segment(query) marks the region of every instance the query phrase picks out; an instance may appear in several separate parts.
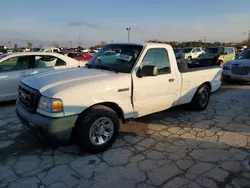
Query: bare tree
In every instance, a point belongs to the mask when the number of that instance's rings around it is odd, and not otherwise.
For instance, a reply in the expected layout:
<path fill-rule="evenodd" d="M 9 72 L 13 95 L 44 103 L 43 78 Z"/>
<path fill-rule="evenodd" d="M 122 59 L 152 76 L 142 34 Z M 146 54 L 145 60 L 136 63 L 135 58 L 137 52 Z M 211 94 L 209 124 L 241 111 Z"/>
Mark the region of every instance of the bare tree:
<path fill-rule="evenodd" d="M 31 42 L 27 42 L 27 47 L 28 49 L 32 49 L 33 48 L 33 44 Z"/>
<path fill-rule="evenodd" d="M 101 41 L 100 45 L 101 47 L 107 44 L 107 42 L 103 41 Z"/>
<path fill-rule="evenodd" d="M 58 42 L 54 42 L 50 45 L 57 48 L 59 47 L 59 43 Z"/>
<path fill-rule="evenodd" d="M 99 44 L 94 46 L 94 48 L 100 48 L 107 44 L 107 42 L 105 41 L 101 41 Z"/>
<path fill-rule="evenodd" d="M 17 51 L 17 44 L 15 44 L 14 47 L 14 51 Z"/>
<path fill-rule="evenodd" d="M 38 47 L 41 49 L 43 48 L 43 45 L 40 44 Z"/>

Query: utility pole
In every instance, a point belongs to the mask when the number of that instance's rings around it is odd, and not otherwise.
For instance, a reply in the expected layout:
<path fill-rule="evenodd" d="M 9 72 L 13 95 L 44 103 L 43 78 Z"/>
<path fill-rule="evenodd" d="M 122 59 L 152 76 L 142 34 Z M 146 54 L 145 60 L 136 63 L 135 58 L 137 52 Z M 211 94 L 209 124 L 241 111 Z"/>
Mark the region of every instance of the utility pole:
<path fill-rule="evenodd" d="M 250 41 L 250 29 L 247 35 L 246 31 L 245 33 L 244 31 L 243 34 L 244 36 L 248 36 L 247 39 L 247 41 Z"/>
<path fill-rule="evenodd" d="M 72 41 L 70 41 L 70 47 L 72 50 Z"/>
<path fill-rule="evenodd" d="M 250 41 L 250 31 L 249 29 L 248 37 L 248 41 Z"/>
<path fill-rule="evenodd" d="M 206 47 L 206 37 L 204 35 L 204 50 Z"/>
<path fill-rule="evenodd" d="M 81 47 L 81 43 L 80 36 L 79 37 L 79 47 Z"/>
<path fill-rule="evenodd" d="M 128 32 L 128 42 L 130 42 L 130 32 L 131 28 L 126 28 L 126 29 Z"/>

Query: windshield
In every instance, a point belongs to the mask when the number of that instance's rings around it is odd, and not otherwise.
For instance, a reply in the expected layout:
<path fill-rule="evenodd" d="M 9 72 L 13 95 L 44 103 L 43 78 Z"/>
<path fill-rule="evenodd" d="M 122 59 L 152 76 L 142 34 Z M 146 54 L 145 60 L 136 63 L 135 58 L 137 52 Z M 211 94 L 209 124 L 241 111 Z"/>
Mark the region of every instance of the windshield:
<path fill-rule="evenodd" d="M 238 59 L 250 59 L 250 50 L 246 50 L 246 51 L 241 52 L 238 57 Z"/>
<path fill-rule="evenodd" d="M 87 64 L 86 66 L 93 68 L 103 69 L 108 70 L 113 70 L 117 72 L 127 73 L 131 73 L 130 72 L 143 48 L 144 47 L 140 45 L 120 44 L 110 44 L 105 46 L 95 54 L 92 58 Z"/>
<path fill-rule="evenodd" d="M 208 53 L 215 54 L 219 54 L 223 53 L 224 49 L 223 47 L 209 47 L 207 48 L 206 48 L 205 52 Z"/>
<path fill-rule="evenodd" d="M 193 48 L 184 48 L 180 50 L 180 52 L 185 53 L 190 53 Z"/>
<path fill-rule="evenodd" d="M 4 58 L 5 57 L 9 55 L 7 54 L 2 54 L 1 56 L 0 54 L 0 59 Z"/>

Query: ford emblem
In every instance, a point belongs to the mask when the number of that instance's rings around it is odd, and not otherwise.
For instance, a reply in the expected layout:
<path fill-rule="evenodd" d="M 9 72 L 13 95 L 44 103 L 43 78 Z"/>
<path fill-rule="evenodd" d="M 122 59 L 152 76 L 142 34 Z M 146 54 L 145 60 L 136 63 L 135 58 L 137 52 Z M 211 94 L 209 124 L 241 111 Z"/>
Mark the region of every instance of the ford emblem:
<path fill-rule="evenodd" d="M 24 101 L 26 98 L 26 97 L 24 93 L 21 93 L 20 95 L 20 99 L 21 97 Z"/>

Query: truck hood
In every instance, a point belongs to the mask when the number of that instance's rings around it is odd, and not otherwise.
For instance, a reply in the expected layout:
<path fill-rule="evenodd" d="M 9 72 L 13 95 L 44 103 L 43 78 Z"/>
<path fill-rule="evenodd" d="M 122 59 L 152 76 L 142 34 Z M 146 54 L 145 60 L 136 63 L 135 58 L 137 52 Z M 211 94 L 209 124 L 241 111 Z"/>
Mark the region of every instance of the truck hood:
<path fill-rule="evenodd" d="M 238 59 L 236 60 L 228 61 L 225 65 L 231 66 L 234 65 L 242 66 L 246 67 L 250 67 L 250 59 Z"/>
<path fill-rule="evenodd" d="M 49 72 L 28 77 L 22 80 L 23 83 L 28 86 L 37 90 L 39 90 L 42 95 L 50 97 L 56 93 L 60 91 L 71 87 L 72 86 L 76 86 L 82 84 L 91 83 L 95 81 L 108 80 L 110 80 L 107 78 L 115 78 L 120 76 L 118 75 L 125 75 L 122 73 L 116 74 L 115 72 L 97 69 L 79 68 L 72 68 L 68 69 L 62 70 L 57 70 Z"/>

